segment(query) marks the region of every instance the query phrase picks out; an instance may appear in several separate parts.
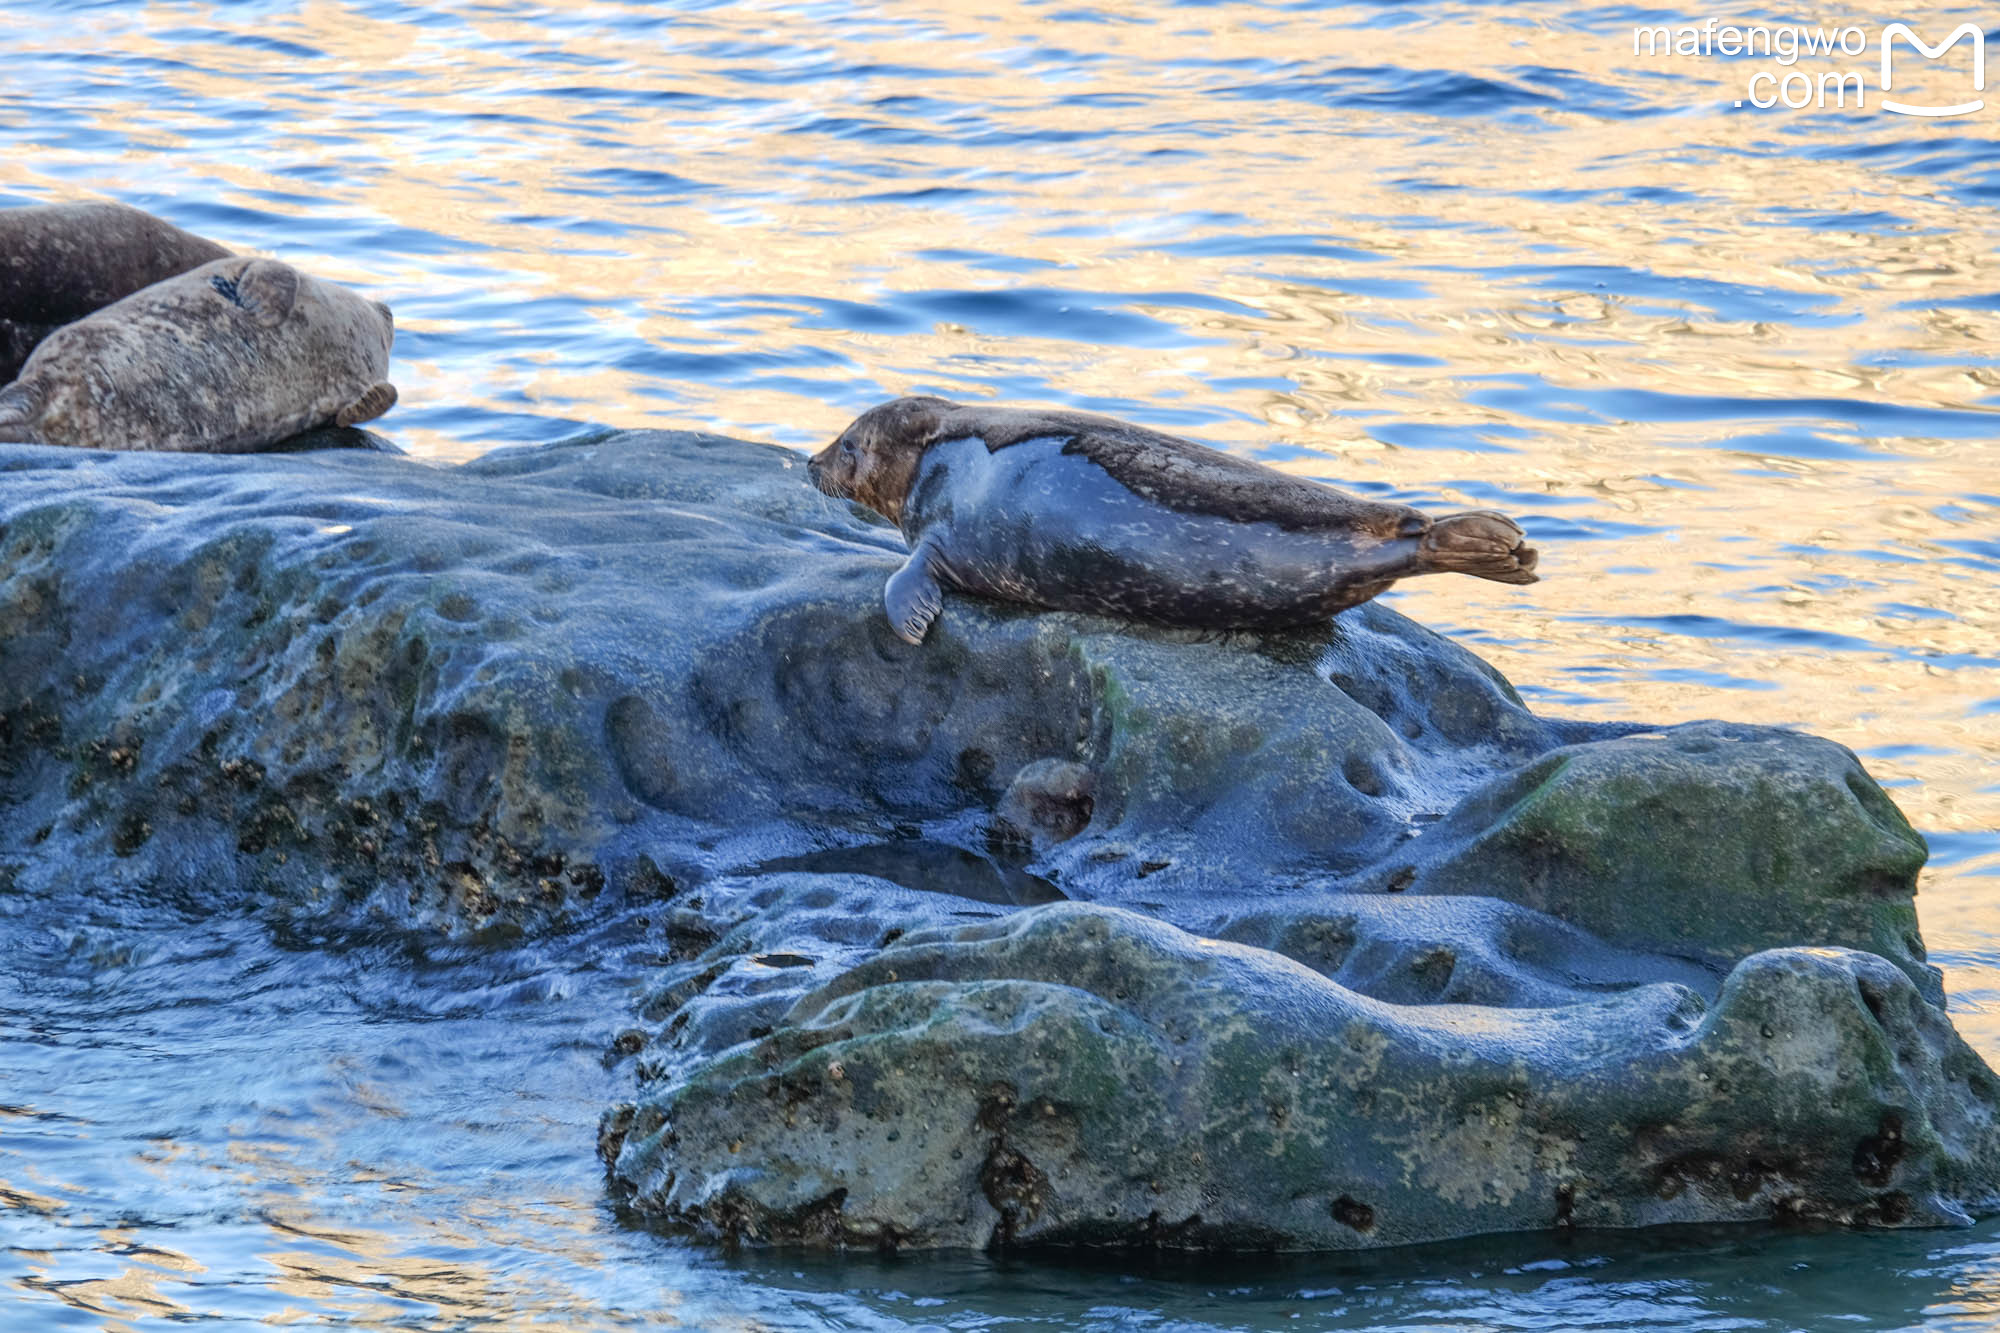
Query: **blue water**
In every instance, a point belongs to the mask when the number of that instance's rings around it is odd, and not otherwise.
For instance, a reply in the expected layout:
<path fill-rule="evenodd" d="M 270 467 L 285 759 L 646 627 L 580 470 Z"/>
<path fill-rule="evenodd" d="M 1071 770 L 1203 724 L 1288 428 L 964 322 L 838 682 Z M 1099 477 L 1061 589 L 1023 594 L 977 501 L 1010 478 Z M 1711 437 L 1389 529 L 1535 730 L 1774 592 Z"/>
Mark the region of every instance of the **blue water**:
<path fill-rule="evenodd" d="M 450 460 L 595 424 L 697 426 L 810 447 L 874 400 L 908 391 L 1055 403 L 1136 418 L 1377 496 L 1506 508 L 1544 549 L 1545 582 L 1520 592 L 1415 585 L 1398 607 L 1478 647 L 1541 709 L 1595 717 L 1727 717 L 1808 727 L 1856 749 L 1934 844 L 1919 909 L 1962 1031 L 2000 1061 L 2000 519 L 2000 110 L 1929 124 L 1880 112 L 1735 109 L 1755 62 L 1634 57 L 1631 26 L 1702 18 L 1649 8 L 1542 3 L 1023 5 L 993 15 L 922 5 L 264 3 L 177 5 L 1 0 L 0 205 L 104 194 L 365 290 L 396 308 L 398 408 L 379 426 L 413 453 Z M 833 1261 L 692 1251 L 611 1212 L 590 1150 L 597 1112 L 629 1089 L 629 1069 L 602 1059 L 654 951 L 637 921 L 527 944 L 296 938 L 257 916 L 182 918 L 161 903 L 100 902 L 82 885 L 66 900 L 0 900 L 0 1326 L 34 1329 L 298 1320 L 360 1327 L 1349 1328 L 1886 1328 L 1990 1322 L 2000 1232 L 1848 1236 L 1751 1233 L 1478 1242 L 1404 1254 L 1136 1272 L 971 1257 Z M 1981 12 L 1932 8 L 1826 19 L 1948 28 Z"/>

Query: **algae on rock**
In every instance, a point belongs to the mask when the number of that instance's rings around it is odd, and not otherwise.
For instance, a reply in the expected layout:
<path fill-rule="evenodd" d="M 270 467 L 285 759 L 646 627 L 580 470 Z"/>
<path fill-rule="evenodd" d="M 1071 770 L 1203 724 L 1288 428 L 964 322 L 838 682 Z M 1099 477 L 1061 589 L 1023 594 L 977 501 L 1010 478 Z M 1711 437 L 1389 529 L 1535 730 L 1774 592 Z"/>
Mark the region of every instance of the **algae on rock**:
<path fill-rule="evenodd" d="M 696 434 L 599 433 L 445 469 L 378 453 L 208 457 L 0 450 L 0 872 L 15 893 L 72 877 L 205 910 L 259 910 L 295 929 L 546 930 L 627 911 L 650 921 L 666 946 L 641 1016 L 635 1100 L 607 1116 L 601 1138 L 613 1189 L 640 1210 L 733 1238 L 926 1246 L 1062 1243 L 1290 1248 L 1373 1246 L 1516 1228 L 1796 1217 L 1891 1225 L 1951 1222 L 1996 1206 L 1995 1082 L 1946 1021 L 1911 901 L 1924 845 L 1847 750 L 1786 730 L 1709 722 L 1662 729 L 1538 719 L 1489 665 L 1375 602 L 1304 633 L 1203 635 L 953 598 L 921 648 L 889 631 L 879 594 L 903 547 L 894 530 L 814 493 L 792 452 Z"/>

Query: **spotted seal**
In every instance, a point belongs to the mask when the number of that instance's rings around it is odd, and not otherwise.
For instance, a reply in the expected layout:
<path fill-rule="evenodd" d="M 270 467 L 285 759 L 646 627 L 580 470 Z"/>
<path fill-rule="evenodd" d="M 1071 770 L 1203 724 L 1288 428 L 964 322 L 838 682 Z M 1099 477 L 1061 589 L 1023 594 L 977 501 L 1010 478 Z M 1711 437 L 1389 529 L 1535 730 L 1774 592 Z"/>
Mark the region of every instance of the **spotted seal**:
<path fill-rule="evenodd" d="M 79 202 L 0 209 L 0 385 L 15 377 L 35 347 L 59 326 L 71 323 L 148 286 L 227 256 L 228 249 L 136 208 L 112 202 Z"/>
<path fill-rule="evenodd" d="M 1318 621 L 1373 597 L 1401 578 L 1449 571 L 1517 585 L 1536 581 L 1537 554 L 1514 521 L 1480 510 L 1432 518 L 1408 506 L 1365 500 L 1189 441 L 1113 419 L 1073 412 L 964 405 L 933 397 L 904 397 L 864 412 L 807 465 L 811 483 L 828 496 L 856 501 L 897 524 L 912 552 L 885 587 L 885 606 L 896 633 L 918 644 L 940 611 L 944 587 L 1028 605 L 1210 629 L 1280 628 Z"/>
<path fill-rule="evenodd" d="M 385 380 L 394 327 L 389 308 L 273 260 L 236 257 L 213 262 L 144 289 L 51 334 L 32 354 L 15 383 L 0 390 L 0 440 L 120 450 L 244 452 L 262 449 L 303 431 L 329 425 L 350 426 L 378 417 L 396 402 L 396 390 Z"/>

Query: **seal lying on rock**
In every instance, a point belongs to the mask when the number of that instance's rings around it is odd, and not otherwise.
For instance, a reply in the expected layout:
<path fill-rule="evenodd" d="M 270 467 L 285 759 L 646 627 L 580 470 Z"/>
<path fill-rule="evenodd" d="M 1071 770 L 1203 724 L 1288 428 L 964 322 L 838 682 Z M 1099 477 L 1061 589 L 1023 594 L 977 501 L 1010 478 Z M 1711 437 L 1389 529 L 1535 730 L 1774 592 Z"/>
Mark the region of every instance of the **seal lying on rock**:
<path fill-rule="evenodd" d="M 111 202 L 83 202 L 0 209 L 0 385 L 16 377 L 35 347 L 58 327 L 82 318 L 145 287 L 229 255 L 228 249 L 135 208 Z"/>
<path fill-rule="evenodd" d="M 859 502 L 899 525 L 912 554 L 884 589 L 889 619 L 901 638 L 918 644 L 941 609 L 943 587 L 1036 606 L 1215 629 L 1275 628 L 1320 620 L 1376 596 L 1400 578 L 1436 572 L 1464 573 L 1504 583 L 1534 583 L 1537 554 L 1512 520 L 1484 510 L 1432 518 L 1406 506 L 1364 500 L 1182 439 L 1112 419 L 1071 412 L 961 405 L 933 397 L 905 397 L 869 409 L 808 463 L 809 478 L 826 495 Z"/>
<path fill-rule="evenodd" d="M 220 260 L 142 290 L 51 334 L 30 357 L 18 380 L 0 391 L 0 440 L 119 450 L 243 452 L 258 450 L 305 430 L 329 425 L 350 426 L 379 417 L 395 403 L 396 391 L 385 379 L 394 330 L 390 309 L 338 286 L 314 280 L 275 260 L 236 257 Z"/>

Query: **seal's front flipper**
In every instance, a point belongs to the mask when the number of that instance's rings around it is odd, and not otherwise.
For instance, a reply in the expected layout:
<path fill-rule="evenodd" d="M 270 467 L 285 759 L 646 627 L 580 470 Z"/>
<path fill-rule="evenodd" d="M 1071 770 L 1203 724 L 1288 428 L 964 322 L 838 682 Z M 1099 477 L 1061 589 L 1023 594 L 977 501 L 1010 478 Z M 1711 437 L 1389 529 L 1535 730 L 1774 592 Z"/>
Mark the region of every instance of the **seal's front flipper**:
<path fill-rule="evenodd" d="M 37 442 L 33 425 L 41 414 L 42 402 L 40 395 L 28 385 L 17 381 L 0 388 L 0 442 L 27 443 Z"/>
<path fill-rule="evenodd" d="M 1423 537 L 1420 551 L 1425 572 L 1458 572 L 1505 583 L 1522 584 L 1537 582 L 1538 551 L 1525 544 L 1525 533 L 1512 520 L 1492 511 L 1474 511 L 1440 517 Z"/>
<path fill-rule="evenodd" d="M 378 382 L 369 388 L 359 399 L 340 410 L 334 418 L 334 424 L 339 427 L 349 427 L 381 417 L 397 402 L 398 394 L 394 386 L 386 382 Z"/>
<path fill-rule="evenodd" d="M 16 378 L 35 348 L 60 326 L 4 317 L 0 317 L 0 387 Z"/>
<path fill-rule="evenodd" d="M 275 327 L 283 322 L 297 303 L 300 285 L 298 272 L 288 265 L 273 260 L 256 259 L 240 272 L 233 285 L 233 290 L 223 292 L 251 316 L 256 323 L 265 327 Z"/>
<path fill-rule="evenodd" d="M 931 568 L 931 555 L 928 543 L 920 543 L 903 567 L 890 577 L 884 589 L 884 601 L 890 623 L 899 637 L 912 644 L 920 644 L 942 608 L 942 589 Z"/>

